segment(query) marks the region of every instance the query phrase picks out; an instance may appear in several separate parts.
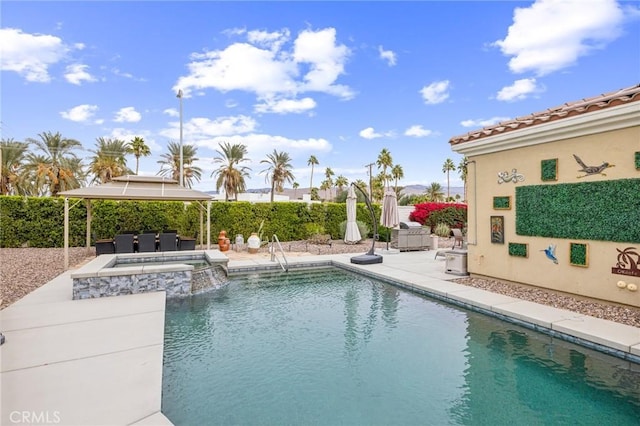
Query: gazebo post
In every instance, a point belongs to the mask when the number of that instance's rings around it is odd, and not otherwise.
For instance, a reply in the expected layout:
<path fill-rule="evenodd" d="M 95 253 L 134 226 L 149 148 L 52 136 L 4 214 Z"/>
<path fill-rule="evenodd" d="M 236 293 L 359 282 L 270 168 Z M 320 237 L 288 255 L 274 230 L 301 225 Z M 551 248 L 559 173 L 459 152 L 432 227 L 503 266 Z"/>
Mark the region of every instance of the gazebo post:
<path fill-rule="evenodd" d="M 69 200 L 67 196 L 64 199 L 64 271 L 68 270 L 69 266 Z"/>
<path fill-rule="evenodd" d="M 199 207 L 199 219 L 200 229 L 199 233 L 200 249 L 202 249 L 203 245 L 203 236 L 204 230 L 203 215 L 204 207 L 201 202 L 198 203 Z"/>
<path fill-rule="evenodd" d="M 87 251 L 89 251 L 91 246 L 91 233 L 92 211 L 92 204 L 90 199 L 86 199 L 87 222 L 86 231 L 86 245 Z"/>
<path fill-rule="evenodd" d="M 210 226 L 210 213 L 211 201 L 207 200 L 207 250 L 211 250 L 211 234 L 210 236 L 211 231 Z"/>

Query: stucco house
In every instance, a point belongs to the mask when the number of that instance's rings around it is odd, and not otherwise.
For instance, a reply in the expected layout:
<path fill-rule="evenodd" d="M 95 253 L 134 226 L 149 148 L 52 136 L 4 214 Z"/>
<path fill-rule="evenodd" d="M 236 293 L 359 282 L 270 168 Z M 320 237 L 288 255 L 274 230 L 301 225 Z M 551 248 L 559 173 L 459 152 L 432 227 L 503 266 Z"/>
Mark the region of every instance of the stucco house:
<path fill-rule="evenodd" d="M 640 307 L 640 84 L 628 88 L 566 104 L 524 117 L 504 122 L 451 138 L 449 142 L 453 150 L 467 157 L 468 223 L 468 272 L 473 275 L 490 277 Z"/>

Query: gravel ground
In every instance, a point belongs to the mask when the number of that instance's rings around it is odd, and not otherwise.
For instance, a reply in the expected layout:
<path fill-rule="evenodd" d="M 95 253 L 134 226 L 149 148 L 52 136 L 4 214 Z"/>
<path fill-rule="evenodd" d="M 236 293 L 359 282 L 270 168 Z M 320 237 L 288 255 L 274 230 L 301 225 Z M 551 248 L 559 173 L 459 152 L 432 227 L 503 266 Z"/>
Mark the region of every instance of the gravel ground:
<path fill-rule="evenodd" d="M 63 272 L 63 250 L 59 248 L 44 249 L 40 248 L 1 248 L 0 253 L 0 309 L 4 308 L 57 276 Z M 572 311 L 640 328 L 640 308 L 637 308 L 598 301 L 513 283 L 508 283 L 496 280 L 472 277 L 464 277 L 450 280 L 454 282 L 517 298 Z M 306 252 L 313 254 L 364 253 L 370 249 L 371 240 L 356 244 L 346 244 L 341 241 L 333 241 L 331 245 L 323 245 L 309 244 L 303 241 L 291 242 L 283 242 L 282 246 L 285 252 Z M 72 268 L 82 265 L 95 257 L 95 251 L 87 252 L 86 248 L 69 248 L 69 260 Z M 439 248 L 452 247 L 453 240 L 439 240 Z M 376 242 L 376 248 L 386 248 L 386 242 Z M 266 252 L 266 246 L 261 249 Z"/>

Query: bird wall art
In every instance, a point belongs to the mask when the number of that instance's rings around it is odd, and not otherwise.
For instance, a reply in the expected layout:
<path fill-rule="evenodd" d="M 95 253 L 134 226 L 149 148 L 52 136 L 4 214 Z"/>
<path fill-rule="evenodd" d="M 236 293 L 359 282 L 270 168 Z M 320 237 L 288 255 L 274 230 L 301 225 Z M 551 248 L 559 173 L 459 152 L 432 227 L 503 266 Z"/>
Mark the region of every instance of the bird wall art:
<path fill-rule="evenodd" d="M 552 245 L 547 246 L 549 247 L 543 250 L 547 258 L 553 261 L 554 264 L 558 264 L 558 260 L 555 254 L 556 247 L 557 246 L 552 244 Z"/>
<path fill-rule="evenodd" d="M 577 155 L 573 154 L 573 156 L 578 164 L 582 167 L 577 171 L 585 173 L 586 174 L 577 176 L 579 178 L 590 176 L 598 174 L 605 176 L 604 170 L 611 167 L 615 167 L 616 166 L 607 162 L 603 162 L 601 165 L 595 166 L 587 166 Z"/>

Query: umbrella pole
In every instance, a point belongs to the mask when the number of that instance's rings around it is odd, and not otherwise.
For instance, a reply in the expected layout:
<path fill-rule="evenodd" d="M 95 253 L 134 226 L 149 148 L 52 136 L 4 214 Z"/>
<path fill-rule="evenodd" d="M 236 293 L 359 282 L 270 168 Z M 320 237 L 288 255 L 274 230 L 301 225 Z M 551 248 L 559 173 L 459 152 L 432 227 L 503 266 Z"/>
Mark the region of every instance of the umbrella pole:
<path fill-rule="evenodd" d="M 377 223 L 374 212 L 368 197 L 366 193 L 355 183 L 351 183 L 352 186 L 356 188 L 364 195 L 365 201 L 369 210 L 371 214 L 374 231 L 374 235 L 371 248 L 368 253 L 359 256 L 355 256 L 351 258 L 351 263 L 358 264 L 366 264 L 383 263 L 383 257 L 379 255 L 375 254 L 375 242 L 378 229 L 377 228 Z"/>

